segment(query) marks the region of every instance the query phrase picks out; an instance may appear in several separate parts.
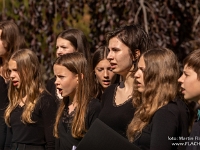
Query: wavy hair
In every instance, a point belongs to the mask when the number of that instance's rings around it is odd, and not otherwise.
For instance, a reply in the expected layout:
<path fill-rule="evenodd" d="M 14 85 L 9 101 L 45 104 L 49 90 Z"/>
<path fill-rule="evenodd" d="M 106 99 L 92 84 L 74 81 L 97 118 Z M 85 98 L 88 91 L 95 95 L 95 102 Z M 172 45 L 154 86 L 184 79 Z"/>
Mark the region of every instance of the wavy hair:
<path fill-rule="evenodd" d="M 12 111 L 16 108 L 25 96 L 27 97 L 25 102 L 24 109 L 22 114 L 21 119 L 24 124 L 29 123 L 36 123 L 31 119 L 32 111 L 33 111 L 41 93 L 45 88 L 42 77 L 41 72 L 39 61 L 36 55 L 32 50 L 26 49 L 22 49 L 15 52 L 14 52 L 10 59 L 11 60 L 16 61 L 17 67 L 17 71 L 19 75 L 20 79 L 20 86 L 18 90 L 17 88 L 13 86 L 11 82 L 10 83 L 8 93 L 9 100 L 9 104 L 5 112 L 5 121 L 8 126 L 10 126 L 10 115 Z"/>
<path fill-rule="evenodd" d="M 3 45 L 6 51 L 5 59 L 5 63 L 0 56 L 0 65 L 4 66 L 3 67 L 2 74 L 4 78 L 9 78 L 9 75 L 7 73 L 8 65 L 8 61 L 14 51 L 24 48 L 26 48 L 26 43 L 24 38 L 21 34 L 17 25 L 13 21 L 9 20 L 4 20 L 6 21 L 0 21 L 0 30 L 2 30 L 1 39 Z"/>
<path fill-rule="evenodd" d="M 90 88 L 89 84 L 90 80 L 90 76 L 88 75 L 89 69 L 87 64 L 87 60 L 85 58 L 82 53 L 77 52 L 73 52 L 75 53 L 69 53 L 61 56 L 57 58 L 54 64 L 63 66 L 73 73 L 78 75 L 78 86 L 76 91 L 77 103 L 75 114 L 72 123 L 71 132 L 73 137 L 75 138 L 79 138 L 83 137 L 86 131 L 85 123 L 85 119 L 87 110 L 87 108 L 90 98 Z M 58 127 L 59 121 L 63 112 L 64 108 L 68 105 L 69 101 L 67 97 L 64 97 L 60 105 L 57 113 L 56 120 L 54 127 L 54 136 L 58 138 Z"/>
<path fill-rule="evenodd" d="M 143 129 L 151 120 L 155 112 L 160 108 L 165 105 L 174 100 L 178 92 L 178 90 L 179 66 L 177 58 L 175 54 L 170 50 L 163 48 L 159 48 L 155 49 L 152 49 L 145 52 L 142 55 L 144 59 L 145 65 L 146 66 L 144 72 L 144 82 L 145 88 L 144 92 L 140 93 L 138 91 L 136 87 L 137 86 L 134 86 L 133 91 L 133 105 L 137 108 L 134 117 L 128 127 L 127 132 L 127 136 L 129 140 L 129 141 L 133 142 L 141 133 Z"/>

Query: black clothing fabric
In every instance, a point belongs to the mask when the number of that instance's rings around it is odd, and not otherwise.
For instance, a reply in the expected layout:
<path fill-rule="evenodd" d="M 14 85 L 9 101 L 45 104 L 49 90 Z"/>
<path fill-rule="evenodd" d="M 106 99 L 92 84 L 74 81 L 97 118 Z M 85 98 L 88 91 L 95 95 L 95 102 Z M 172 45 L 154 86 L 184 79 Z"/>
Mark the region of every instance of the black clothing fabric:
<path fill-rule="evenodd" d="M 200 119 L 199 121 L 195 121 L 192 127 L 192 130 L 189 137 L 188 141 L 186 142 L 187 148 L 186 146 L 186 150 L 200 150 Z"/>
<path fill-rule="evenodd" d="M 174 145 L 173 147 L 173 144 L 180 143 L 184 143 L 186 141 L 183 139 L 188 137 L 189 119 L 189 112 L 187 107 L 185 103 L 181 100 L 176 99 L 174 102 L 170 102 L 166 105 L 157 110 L 152 118 L 151 122 L 144 128 L 141 134 L 136 139 L 134 143 L 142 149 L 145 150 L 175 150 L 179 149 L 181 150 L 185 150 L 186 146 L 180 146 Z"/>
<path fill-rule="evenodd" d="M 110 127 L 121 135 L 126 138 L 126 132 L 128 125 L 131 121 L 134 115 L 135 109 L 133 106 L 131 98 L 124 103 L 120 105 L 116 105 L 115 102 L 115 97 L 116 91 L 118 84 L 113 84 L 106 89 L 102 96 L 102 109 L 100 113 L 98 118 Z"/>
<path fill-rule="evenodd" d="M 71 127 L 70 129 L 72 117 L 68 120 L 70 121 L 65 121 L 68 119 L 64 118 L 64 122 L 62 117 L 67 117 L 63 115 L 60 120 L 58 127 L 59 138 L 57 139 L 56 140 L 56 150 L 72 150 L 73 145 L 74 146 L 77 146 L 81 139 L 76 139 L 72 137 L 71 132 Z M 99 113 L 101 109 L 101 105 L 98 99 L 92 99 L 89 103 L 88 109 L 85 122 L 86 129 L 90 129 L 89 128 L 94 121 L 98 116 Z M 72 114 L 71 116 L 73 116 Z"/>
<path fill-rule="evenodd" d="M 56 78 L 54 77 L 50 79 L 49 79 L 46 84 L 46 88 L 47 90 L 54 98 L 54 99 L 58 100 L 56 101 L 58 105 L 59 103 L 59 99 L 56 93 L 56 88 L 55 84 Z"/>
<path fill-rule="evenodd" d="M 0 78 L 0 150 L 3 150 L 4 148 L 5 141 L 6 137 L 6 125 L 4 119 L 4 114 L 6 107 L 7 106 L 9 101 L 8 98 L 7 93 L 8 95 L 8 86 L 5 82 L 4 78 L 1 75 Z"/>
<path fill-rule="evenodd" d="M 10 150 L 45 150 L 45 146 L 30 145 L 25 144 L 13 143 L 12 145 L 12 149 Z"/>
<path fill-rule="evenodd" d="M 100 120 L 97 118 L 92 125 L 84 137 L 80 142 L 76 150 L 142 150 L 136 146 L 128 141 L 128 139 L 126 139 L 108 126 Z"/>
<path fill-rule="evenodd" d="M 24 108 L 24 106 L 22 107 L 18 105 L 11 113 L 10 118 L 10 124 L 11 128 L 9 128 L 8 133 L 8 134 L 12 135 L 12 140 L 7 138 L 6 142 L 6 146 L 10 145 L 8 144 L 10 143 L 14 143 L 28 145 L 37 146 L 45 146 L 45 149 L 55 149 L 55 139 L 53 136 L 53 126 L 55 121 L 56 109 L 56 105 L 55 100 L 50 94 L 45 91 L 40 95 L 40 99 L 38 101 L 32 114 L 32 120 L 36 122 L 31 124 L 26 124 L 22 123 L 21 118 L 22 113 Z M 12 146 L 17 145 L 15 144 Z"/>

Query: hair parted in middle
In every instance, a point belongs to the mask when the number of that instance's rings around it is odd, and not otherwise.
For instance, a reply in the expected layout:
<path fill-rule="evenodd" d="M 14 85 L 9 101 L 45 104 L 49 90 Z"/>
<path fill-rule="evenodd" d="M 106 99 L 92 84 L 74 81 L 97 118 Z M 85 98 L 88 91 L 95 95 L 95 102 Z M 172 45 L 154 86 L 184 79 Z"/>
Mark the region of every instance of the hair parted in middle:
<path fill-rule="evenodd" d="M 29 123 L 34 123 L 34 122 L 31 118 L 32 111 L 33 111 L 41 93 L 41 92 L 45 90 L 45 88 L 41 72 L 40 64 L 37 56 L 32 50 L 28 49 L 22 49 L 14 52 L 11 57 L 10 60 L 16 61 L 17 67 L 17 71 L 19 75 L 20 79 L 20 85 L 19 89 L 16 89 L 12 84 L 12 82 L 10 82 L 8 93 L 9 101 L 10 101 L 8 106 L 5 112 L 5 120 L 8 126 L 10 123 L 9 124 L 10 117 L 10 113 L 19 105 L 19 101 L 23 99 L 26 95 L 28 97 L 27 98 L 25 102 L 24 108 L 21 119 L 24 124 Z"/>
<path fill-rule="evenodd" d="M 93 53 L 92 62 L 93 77 L 95 77 L 95 68 L 99 62 L 105 59 L 107 59 L 107 57 L 109 50 L 106 46 L 102 46 L 100 47 Z M 95 78 L 94 81 L 94 97 L 101 97 L 102 93 L 102 87 L 98 81 L 99 80 Z"/>
<path fill-rule="evenodd" d="M 91 97 L 90 94 L 91 94 L 90 89 L 89 83 L 90 81 L 90 75 L 88 74 L 89 70 L 87 63 L 87 61 L 83 54 L 78 52 L 73 52 L 75 53 L 69 53 L 61 56 L 57 58 L 54 64 L 63 66 L 73 73 L 78 75 L 78 86 L 76 92 L 76 98 L 77 105 L 74 117 L 72 122 L 72 126 L 71 133 L 74 138 L 79 138 L 83 137 L 86 131 L 85 123 L 85 119 L 87 110 L 87 107 Z M 57 114 L 56 121 L 54 127 L 54 136 L 58 138 L 58 126 L 60 118 L 64 110 L 65 106 L 67 106 L 69 102 L 69 101 L 68 97 L 64 97 L 59 107 Z"/>
<path fill-rule="evenodd" d="M 140 93 L 137 89 L 136 84 L 134 84 L 133 93 L 132 95 L 133 99 L 133 104 L 136 108 L 136 113 L 135 111 L 134 117 L 128 127 L 127 134 L 129 141 L 133 142 L 136 137 L 140 134 L 141 134 L 142 130 L 150 121 L 156 111 L 163 106 L 167 104 L 171 101 L 175 100 L 176 97 L 178 92 L 179 87 L 178 89 L 179 83 L 178 85 L 179 71 L 179 66 L 177 58 L 173 51 L 170 50 L 165 48 L 154 48 L 156 49 L 151 49 L 143 53 L 141 57 L 143 56 L 145 64 L 144 75 L 144 83 L 145 87 L 144 92 Z"/>
<path fill-rule="evenodd" d="M 91 63 L 91 56 L 89 43 L 86 37 L 82 31 L 78 29 L 72 28 L 70 29 L 68 29 L 63 31 L 58 34 L 56 39 L 61 38 L 62 38 L 71 42 L 72 46 L 76 49 L 77 52 L 83 53 L 83 54 L 90 65 Z"/>

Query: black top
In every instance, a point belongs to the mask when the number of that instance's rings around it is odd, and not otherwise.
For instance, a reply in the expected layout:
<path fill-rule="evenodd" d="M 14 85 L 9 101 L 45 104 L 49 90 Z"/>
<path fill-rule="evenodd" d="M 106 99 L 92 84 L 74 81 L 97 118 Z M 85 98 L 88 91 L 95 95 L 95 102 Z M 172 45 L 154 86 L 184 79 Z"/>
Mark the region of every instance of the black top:
<path fill-rule="evenodd" d="M 47 79 L 46 87 L 47 91 L 55 98 L 53 99 L 56 99 L 57 106 L 59 103 L 59 99 L 56 93 L 56 85 L 55 84 L 56 78 L 54 77 L 52 78 L 48 80 Z"/>
<path fill-rule="evenodd" d="M 184 149 L 187 147 L 183 146 L 179 146 L 179 148 L 177 145 L 173 146 L 172 147 L 173 143 L 183 143 L 187 140 L 184 139 L 188 137 L 189 117 L 189 113 L 187 107 L 184 102 L 180 100 L 176 100 L 175 102 L 171 102 L 157 110 L 152 118 L 151 122 L 144 128 L 141 134 L 138 138 L 134 143 L 142 149 L 146 150 L 150 149 L 151 150 L 169 150 Z"/>
<path fill-rule="evenodd" d="M 186 146 L 186 150 L 200 150 L 200 119 L 199 121 L 195 121 L 193 125 L 192 130 L 190 134 L 190 136 L 187 142 L 186 141 L 187 148 Z"/>
<path fill-rule="evenodd" d="M 40 97 L 38 101 L 32 114 L 32 120 L 36 122 L 37 123 L 30 124 L 26 124 L 22 123 L 21 118 L 24 106 L 22 107 L 18 105 L 12 112 L 10 116 L 10 123 L 11 127 L 8 134 L 12 134 L 12 143 L 26 144 L 29 145 L 45 145 L 46 149 L 55 149 L 55 139 L 53 136 L 53 126 L 55 121 L 56 109 L 56 105 L 55 100 L 51 95 L 46 92 L 43 92 Z M 7 142 L 11 142 L 11 138 L 5 141 Z M 8 145 L 10 144 L 5 144 Z"/>
<path fill-rule="evenodd" d="M 124 103 L 120 105 L 116 105 L 115 102 L 115 97 L 116 91 L 118 84 L 113 84 L 106 89 L 102 96 L 102 109 L 100 113 L 98 118 L 114 130 L 124 137 L 126 137 L 126 132 L 128 125 L 131 121 L 133 117 L 135 110 L 133 106 L 131 98 Z"/>
<path fill-rule="evenodd" d="M 65 109 L 59 123 L 58 127 L 59 139 L 56 140 L 56 149 L 59 150 L 72 150 L 73 145 L 74 146 L 77 146 L 81 139 L 76 139 L 72 137 L 71 132 L 71 122 L 73 118 L 74 113 L 73 111 L 70 115 L 66 115 L 67 111 L 67 109 Z M 89 128 L 96 118 L 97 118 L 101 108 L 101 104 L 100 104 L 99 100 L 95 99 L 92 99 L 89 103 L 89 108 L 87 112 L 85 123 L 86 127 L 86 129 L 90 129 Z"/>
<path fill-rule="evenodd" d="M 5 82 L 4 78 L 1 75 L 0 77 L 0 150 L 3 150 L 6 137 L 6 125 L 4 119 L 4 112 L 8 103 L 8 96 L 7 98 L 8 91 L 8 87 L 6 83 Z"/>

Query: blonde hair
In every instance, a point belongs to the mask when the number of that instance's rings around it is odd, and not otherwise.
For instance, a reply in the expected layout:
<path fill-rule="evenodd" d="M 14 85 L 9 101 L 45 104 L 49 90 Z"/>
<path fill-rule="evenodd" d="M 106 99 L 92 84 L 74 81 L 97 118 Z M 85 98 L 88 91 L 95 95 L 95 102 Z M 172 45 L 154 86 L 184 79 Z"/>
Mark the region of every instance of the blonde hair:
<path fill-rule="evenodd" d="M 34 122 L 31 118 L 32 113 L 39 98 L 40 93 L 45 89 L 42 77 L 41 75 L 40 66 L 38 59 L 35 53 L 32 51 L 28 49 L 22 49 L 13 53 L 13 54 L 10 59 L 11 60 L 16 61 L 17 67 L 17 71 L 19 75 L 20 79 L 20 86 L 18 90 L 17 88 L 13 86 L 11 82 L 10 83 L 8 91 L 9 103 L 9 104 L 5 112 L 5 121 L 8 126 L 10 126 L 10 115 L 13 110 L 18 106 L 20 101 L 26 96 L 26 99 L 23 112 L 21 118 L 21 119 L 24 124 L 29 123 L 34 123 Z"/>
<path fill-rule="evenodd" d="M 72 123 L 71 132 L 73 137 L 75 138 L 79 138 L 83 137 L 86 131 L 85 122 L 86 115 L 88 103 L 89 103 L 90 95 L 90 91 L 89 87 L 90 77 L 88 73 L 89 71 L 89 69 L 87 65 L 87 61 L 83 55 L 84 54 L 82 54 L 78 52 L 73 52 L 75 53 L 71 53 L 63 55 L 56 59 L 55 63 L 54 64 L 63 66 L 65 67 L 73 73 L 78 75 L 78 86 L 76 91 L 77 103 L 76 110 Z M 63 112 L 64 108 L 68 105 L 68 99 L 66 96 L 61 102 L 60 106 L 57 113 L 56 120 L 54 127 L 54 136 L 58 138 L 58 127 L 59 121 Z"/>
<path fill-rule="evenodd" d="M 177 58 L 174 53 L 170 50 L 162 48 L 157 48 L 159 49 L 152 49 L 147 51 L 142 55 L 144 59 L 145 64 L 144 77 L 145 90 L 141 93 L 140 94 L 135 86 L 134 85 L 133 98 L 133 105 L 137 108 L 134 117 L 128 127 L 127 134 L 129 141 L 133 142 L 142 131 L 145 126 L 150 122 L 154 114 L 158 109 L 167 104 L 171 101 L 174 100 L 177 94 L 178 90 L 179 67 Z"/>

